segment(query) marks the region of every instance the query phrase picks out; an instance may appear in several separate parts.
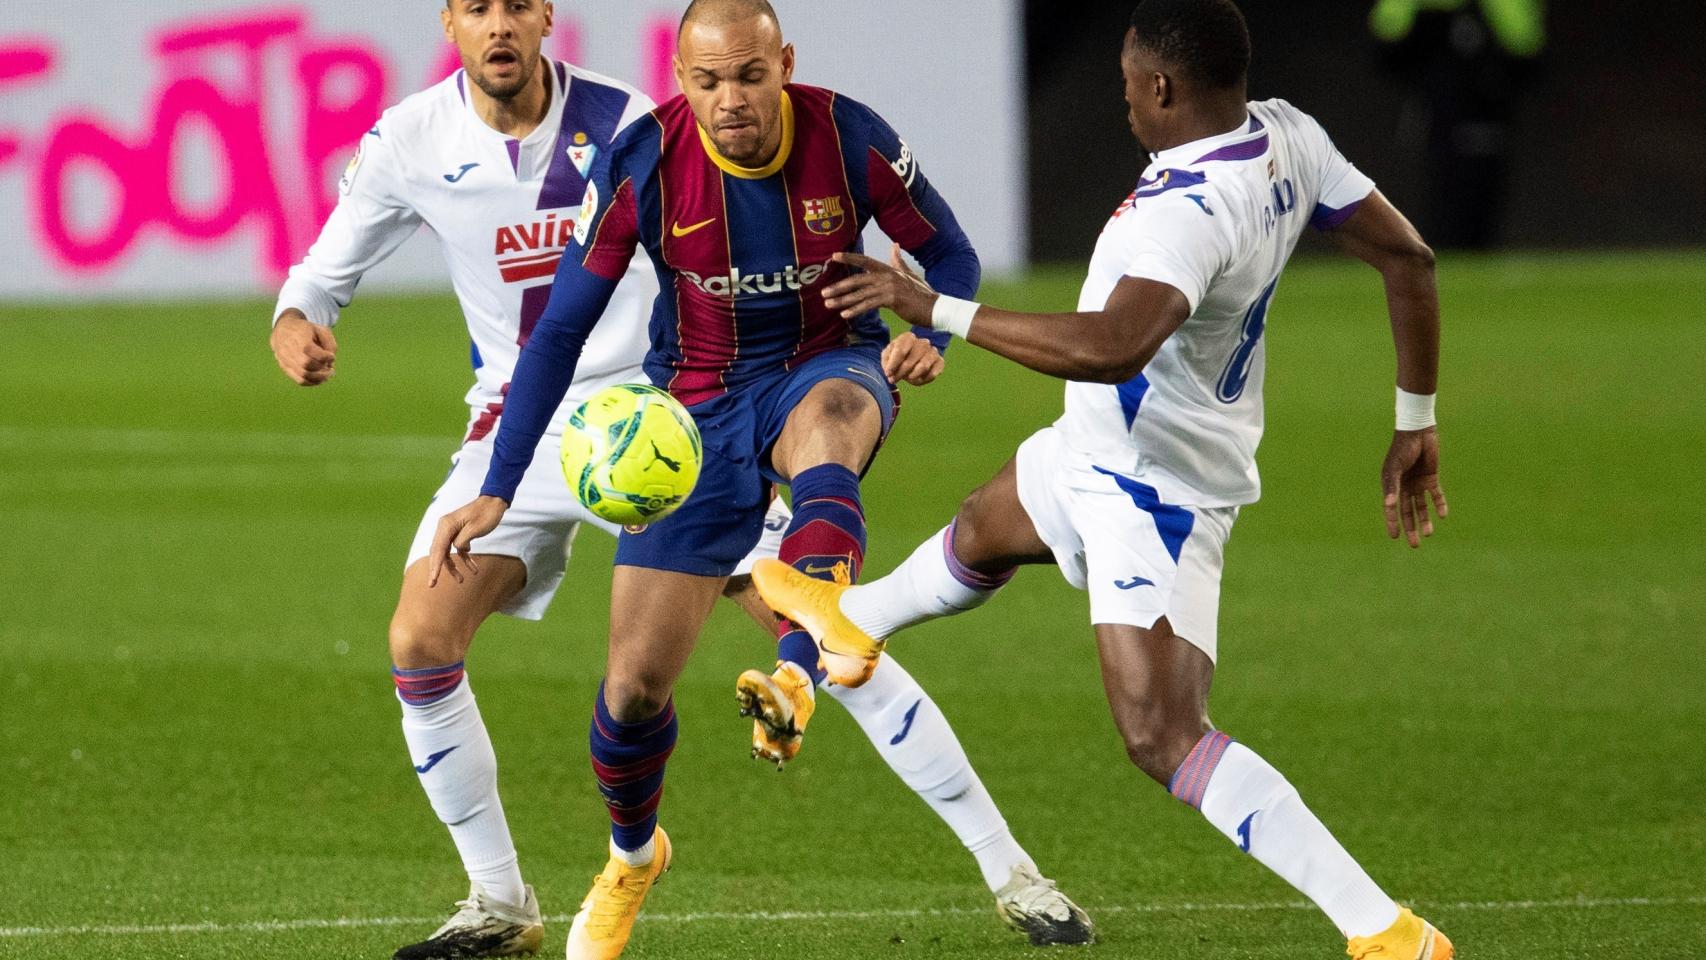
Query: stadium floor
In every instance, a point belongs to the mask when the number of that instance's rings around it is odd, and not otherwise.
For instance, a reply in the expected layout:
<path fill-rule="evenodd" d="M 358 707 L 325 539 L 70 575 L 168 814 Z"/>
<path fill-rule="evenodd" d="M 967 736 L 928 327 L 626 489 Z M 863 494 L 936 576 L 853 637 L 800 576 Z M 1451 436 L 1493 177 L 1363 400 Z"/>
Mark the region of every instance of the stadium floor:
<path fill-rule="evenodd" d="M 1687 488 L 1706 440 L 1706 352 L 1698 348 L 1706 256 L 1695 253 L 1448 259 L 1441 268 L 1447 319 L 1442 411 L 1450 517 L 1420 553 L 1384 540 L 1375 477 L 1389 435 L 1392 358 L 1376 277 L 1354 264 L 1308 259 L 1287 275 L 1271 321 L 1264 501 L 1244 515 L 1229 547 L 1215 720 L 1272 759 L 1385 887 L 1442 925 L 1469 958 L 1706 956 L 1706 770 L 1698 740 L 1706 725 L 1706 500 Z M 265 303 L 0 308 L 0 519 L 9 541 L 0 566 L 0 958 L 381 957 L 436 925 L 466 888 L 453 852 L 404 757 L 383 643 L 403 552 L 463 423 L 466 344 L 451 300 L 368 298 L 350 311 L 334 384 L 306 392 L 284 382 L 264 345 Z M 759 632 L 730 609 L 719 612 L 677 694 L 684 728 L 663 811 L 678 857 L 636 932 L 631 957 L 996 957 L 1027 951 L 997 920 L 969 856 L 879 762 L 845 714 L 825 705 L 799 761 L 780 776 L 750 760 L 731 682 L 771 653 Z M 1041 568 L 1024 573 L 993 611 L 919 629 L 893 648 L 947 711 L 1022 843 L 1100 922 L 1094 957 L 1283 958 L 1339 956 L 1344 944 L 1324 918 L 1128 765 L 1105 713 L 1082 598 Z M 603 859 L 604 814 L 587 768 L 584 729 L 603 657 L 610 540 L 586 533 L 559 601 L 543 625 L 496 622 L 477 641 L 469 671 L 501 756 L 503 792 L 526 872 L 550 915 L 546 955 L 560 952 L 566 921 Z M 1059 386 L 958 345 L 943 384 L 910 394 L 900 429 L 867 484 L 873 573 L 890 569 L 1059 407 Z M 1023 285 L 991 284 L 987 300 L 1062 309 L 1076 297 L 1073 272 L 1041 272 Z"/>

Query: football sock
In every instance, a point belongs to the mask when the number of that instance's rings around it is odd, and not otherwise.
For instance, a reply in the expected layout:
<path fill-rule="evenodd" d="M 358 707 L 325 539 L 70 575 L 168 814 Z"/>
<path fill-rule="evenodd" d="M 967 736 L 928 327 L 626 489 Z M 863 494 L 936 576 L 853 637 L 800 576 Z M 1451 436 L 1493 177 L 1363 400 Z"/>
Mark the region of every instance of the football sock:
<path fill-rule="evenodd" d="M 985 604 L 1014 576 L 1015 569 L 989 576 L 967 568 L 955 554 L 953 544 L 955 524 L 951 524 L 916 549 L 895 571 L 873 582 L 852 587 L 843 594 L 840 602 L 842 613 L 874 639 L 882 639 L 917 623 L 965 612 Z"/>
<path fill-rule="evenodd" d="M 525 888 L 498 791 L 496 756 L 475 699 L 464 674 L 463 664 L 415 670 L 392 670 L 402 708 L 402 729 L 416 772 L 436 814 L 447 826 L 469 877 L 494 899 L 517 906 L 525 902 Z"/>
<path fill-rule="evenodd" d="M 1278 771 L 1251 750 L 1217 730 L 1204 736 L 1174 775 L 1168 788 L 1176 797 L 1198 809 L 1218 830 L 1314 902 L 1348 938 L 1380 934 L 1397 920 L 1399 908 L 1356 863 L 1303 802 L 1298 792 Z"/>
<path fill-rule="evenodd" d="M 992 893 L 1008 882 L 1013 867 L 1022 864 L 1035 870 L 1035 864 L 1018 844 L 939 708 L 911 675 L 889 656 L 884 654 L 870 681 L 856 689 L 831 684 L 823 688 L 849 711 L 892 770 L 944 820 L 976 860 Z"/>
<path fill-rule="evenodd" d="M 793 517 L 779 549 L 778 558 L 808 576 L 833 581 L 837 565 L 845 564 L 849 583 L 858 579 L 866 544 L 866 526 L 861 504 L 859 477 L 841 464 L 825 464 L 800 472 L 791 485 Z M 818 667 L 819 652 L 809 633 L 789 627 L 779 639 L 777 659 L 797 665 L 820 684 L 826 675 Z"/>
<path fill-rule="evenodd" d="M 619 723 L 608 711 L 601 682 L 590 731 L 591 762 L 612 821 L 612 846 L 646 858 L 630 861 L 637 863 L 650 862 L 645 853 L 655 830 L 666 764 L 676 744 L 678 724 L 672 699 L 655 717 L 632 723 Z"/>

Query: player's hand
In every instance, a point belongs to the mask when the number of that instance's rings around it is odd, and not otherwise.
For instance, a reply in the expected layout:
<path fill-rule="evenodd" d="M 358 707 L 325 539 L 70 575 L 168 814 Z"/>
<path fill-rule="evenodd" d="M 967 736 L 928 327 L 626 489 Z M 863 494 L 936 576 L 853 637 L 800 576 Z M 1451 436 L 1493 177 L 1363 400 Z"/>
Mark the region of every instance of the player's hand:
<path fill-rule="evenodd" d="M 945 358 L 931 342 L 909 331 L 900 334 L 887 345 L 881 357 L 884 371 L 891 385 L 903 381 L 915 386 L 924 386 L 936 380 L 945 369 Z"/>
<path fill-rule="evenodd" d="M 442 574 L 447 571 L 458 583 L 464 582 L 463 566 L 470 575 L 478 575 L 479 568 L 471 553 L 471 542 L 496 530 L 510 504 L 500 498 L 482 496 L 440 519 L 428 555 L 428 588 L 436 586 Z"/>
<path fill-rule="evenodd" d="M 888 308 L 904 320 L 916 326 L 930 327 L 932 312 L 939 295 L 903 266 L 899 268 L 860 254 L 843 252 L 835 254 L 833 259 L 840 264 L 862 271 L 827 288 L 823 294 L 827 307 L 839 311 L 843 318 L 850 319 L 875 309 Z"/>
<path fill-rule="evenodd" d="M 288 310 L 280 316 L 271 333 L 270 344 L 281 370 L 300 386 L 317 386 L 334 377 L 337 342 L 331 329 L 311 322 L 298 310 Z"/>
<path fill-rule="evenodd" d="M 1421 431 L 1396 431 L 1382 469 L 1382 482 L 1386 528 L 1390 538 L 1397 540 L 1402 532 L 1413 549 L 1419 547 L 1421 538 L 1431 537 L 1434 531 L 1427 501 L 1431 497 L 1434 513 L 1441 518 L 1448 516 L 1448 506 L 1439 478 L 1439 445 L 1437 428 L 1429 427 Z"/>

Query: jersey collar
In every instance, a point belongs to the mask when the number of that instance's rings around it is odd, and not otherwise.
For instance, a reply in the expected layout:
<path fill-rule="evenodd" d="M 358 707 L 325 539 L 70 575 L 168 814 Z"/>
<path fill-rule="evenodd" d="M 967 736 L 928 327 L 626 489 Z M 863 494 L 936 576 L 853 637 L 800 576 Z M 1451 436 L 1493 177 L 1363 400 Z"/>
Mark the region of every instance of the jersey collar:
<path fill-rule="evenodd" d="M 741 179 L 758 180 L 767 178 L 775 174 L 783 168 L 790 156 L 795 134 L 795 121 L 792 103 L 787 91 L 783 90 L 781 94 L 781 112 L 782 134 L 781 143 L 775 158 L 761 168 L 751 168 L 738 165 L 720 154 L 710 136 L 696 123 L 703 149 L 711 161 L 724 172 Z"/>
<path fill-rule="evenodd" d="M 1263 123 L 1252 114 L 1235 129 L 1226 133 L 1197 140 L 1150 155 L 1153 166 L 1170 167 L 1188 167 L 1208 162 L 1252 159 L 1268 149 L 1268 136 Z"/>

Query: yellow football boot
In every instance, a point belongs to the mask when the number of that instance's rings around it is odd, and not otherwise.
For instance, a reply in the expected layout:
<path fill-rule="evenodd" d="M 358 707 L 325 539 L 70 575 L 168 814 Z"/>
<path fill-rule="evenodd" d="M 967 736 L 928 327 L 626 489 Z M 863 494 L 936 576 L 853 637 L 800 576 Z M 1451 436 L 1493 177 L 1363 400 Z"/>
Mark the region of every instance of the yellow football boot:
<path fill-rule="evenodd" d="M 574 916 L 566 951 L 567 960 L 614 960 L 621 955 L 630 937 L 635 920 L 650 889 L 671 866 L 672 846 L 664 831 L 659 827 L 655 832 L 655 855 L 650 863 L 642 866 L 630 866 L 613 855 Z"/>
<path fill-rule="evenodd" d="M 811 680 L 795 665 L 778 660 L 776 671 L 767 675 L 756 669 L 745 671 L 737 681 L 737 699 L 741 706 L 741 715 L 754 718 L 752 757 L 772 761 L 779 771 L 798 754 L 806 727 L 815 709 L 815 699 Z"/>
<path fill-rule="evenodd" d="M 1354 938 L 1348 942 L 1347 953 L 1352 960 L 1453 960 L 1455 947 L 1447 937 L 1407 908 L 1401 907 L 1398 919 L 1385 931 L 1374 936 Z"/>
<path fill-rule="evenodd" d="M 821 664 L 831 682 L 850 688 L 860 686 L 869 681 L 887 641 L 872 638 L 850 621 L 840 610 L 839 599 L 849 586 L 849 578 L 844 564 L 837 564 L 835 582 L 813 579 L 776 559 L 763 559 L 756 562 L 752 571 L 752 580 L 761 597 L 776 613 L 798 625 L 812 635 L 819 647 Z"/>

